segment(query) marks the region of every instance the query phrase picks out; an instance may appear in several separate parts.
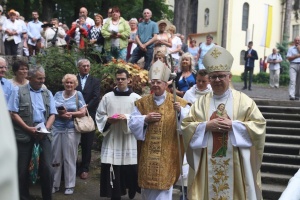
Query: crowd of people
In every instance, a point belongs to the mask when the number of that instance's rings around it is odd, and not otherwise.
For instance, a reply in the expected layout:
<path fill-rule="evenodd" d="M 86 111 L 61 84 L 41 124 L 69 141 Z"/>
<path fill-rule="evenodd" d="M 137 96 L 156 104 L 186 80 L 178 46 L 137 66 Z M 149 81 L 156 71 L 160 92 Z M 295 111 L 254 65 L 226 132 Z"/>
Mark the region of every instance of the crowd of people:
<path fill-rule="evenodd" d="M 104 51 L 107 61 L 113 58 L 122 59 L 134 63 L 144 57 L 144 68 L 149 70 L 151 93 L 142 97 L 134 92 L 128 85 L 130 81 L 129 71 L 119 68 L 115 74 L 116 87 L 100 99 L 100 81 L 90 73 L 91 63 L 89 59 L 81 59 L 77 62 L 78 74 L 67 74 L 61 77 L 64 89 L 53 95 L 45 85 L 45 69 L 41 66 L 29 67 L 27 62 L 17 61 L 11 66 L 14 76 L 11 80 L 5 79 L 5 73 L 8 68 L 6 60 L 0 56 L 0 80 L 7 105 L 13 124 L 17 147 L 19 194 L 21 200 L 30 200 L 28 167 L 31 159 L 33 146 L 39 144 L 41 148 L 39 171 L 42 195 L 45 200 L 52 200 L 52 194 L 58 192 L 62 187 L 60 181 L 64 181 L 64 194 L 72 195 L 76 188 L 76 174 L 82 179 L 89 179 L 89 167 L 91 159 L 91 149 L 96 131 L 82 134 L 75 128 L 74 119 L 82 117 L 89 113 L 103 137 L 101 158 L 100 196 L 117 200 L 128 193 L 130 200 L 135 197 L 136 192 L 140 192 L 144 200 L 165 199 L 172 199 L 173 185 L 180 179 L 187 179 L 181 198 L 194 200 L 205 199 L 262 199 L 260 169 L 265 139 L 266 121 L 253 100 L 246 95 L 230 87 L 233 57 L 227 50 L 213 43 L 213 35 L 207 35 L 206 41 L 197 47 L 194 39 L 189 46 L 183 44 L 184 37 L 176 35 L 176 27 L 163 20 L 156 23 L 151 20 L 152 12 L 148 9 L 143 10 L 143 19 L 139 22 L 134 17 L 128 21 L 121 17 L 120 7 L 113 7 L 108 10 L 108 16 L 105 20 L 100 14 L 96 14 L 93 19 L 89 18 L 87 8 L 81 7 L 77 21 L 73 22 L 70 31 L 54 17 L 49 24 L 40 22 L 36 11 L 32 12 L 33 21 L 28 22 L 27 26 L 18 21 L 16 11 L 10 10 L 7 18 L 1 27 L 6 55 L 17 55 L 19 44 L 23 40 L 23 48 L 28 48 L 29 56 L 40 53 L 43 48 L 58 47 L 64 48 L 72 42 L 79 48 L 83 48 L 87 38 L 96 50 Z M 245 88 L 251 90 L 251 79 L 257 54 L 250 41 L 245 57 L 245 72 L 249 72 L 249 82 L 247 86 L 247 73 L 245 73 Z M 272 74 L 272 86 L 278 87 L 277 65 L 280 59 L 275 49 L 267 61 L 274 66 Z M 288 51 L 288 59 L 292 62 L 291 66 L 297 71 L 299 55 L 297 44 Z M 296 85 L 290 86 L 290 98 L 294 100 L 299 97 L 298 73 L 294 74 Z M 77 166 L 78 148 L 81 143 L 82 162 Z M 41 132 L 38 127 L 42 123 L 45 127 L 46 132 Z M 167 53 L 171 55 L 171 64 L 166 57 Z M 186 167 L 182 171 L 182 162 Z M 295 38 L 298 45 L 300 39 Z"/>

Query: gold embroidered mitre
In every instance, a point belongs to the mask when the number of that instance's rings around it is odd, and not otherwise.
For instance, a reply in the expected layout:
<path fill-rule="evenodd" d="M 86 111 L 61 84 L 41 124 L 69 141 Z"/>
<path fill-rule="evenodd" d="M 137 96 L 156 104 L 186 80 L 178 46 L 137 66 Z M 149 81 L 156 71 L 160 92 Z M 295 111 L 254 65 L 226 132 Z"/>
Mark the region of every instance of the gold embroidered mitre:
<path fill-rule="evenodd" d="M 234 59 L 230 52 L 228 51 L 224 48 L 216 45 L 217 46 L 212 47 L 205 55 L 203 59 L 203 64 L 208 72 L 209 73 L 216 71 L 225 71 L 230 72 L 232 65 Z"/>
<path fill-rule="evenodd" d="M 154 63 L 153 63 L 149 71 L 149 76 L 150 80 L 157 79 L 157 80 L 161 80 L 166 82 L 168 81 L 170 77 L 171 71 L 168 67 L 166 67 L 164 63 L 159 60 L 158 60 Z"/>

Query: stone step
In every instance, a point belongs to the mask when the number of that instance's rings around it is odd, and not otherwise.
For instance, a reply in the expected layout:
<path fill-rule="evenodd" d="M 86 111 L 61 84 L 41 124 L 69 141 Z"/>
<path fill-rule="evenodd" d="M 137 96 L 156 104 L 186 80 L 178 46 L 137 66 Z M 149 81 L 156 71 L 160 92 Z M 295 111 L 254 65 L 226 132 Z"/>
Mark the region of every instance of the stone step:
<path fill-rule="evenodd" d="M 285 154 L 288 155 L 299 155 L 300 145 L 298 144 L 291 144 L 281 143 L 267 142 L 265 143 L 264 152 L 267 153 Z"/>
<path fill-rule="evenodd" d="M 286 127 L 280 127 L 268 126 L 267 124 L 266 132 L 269 133 L 275 134 L 288 135 L 300 135 L 300 128 L 298 128 L 292 127 L 294 128 Z"/>
<path fill-rule="evenodd" d="M 300 165 L 293 165 L 289 164 L 275 163 L 263 162 L 261 168 L 261 172 L 266 172 L 279 174 L 292 175 L 293 175 L 299 170 L 300 166 Z"/>
<path fill-rule="evenodd" d="M 277 134 L 267 133 L 266 136 L 266 142 L 282 143 L 284 141 L 285 143 L 292 144 L 300 144 L 300 135 L 291 135 Z"/>
<path fill-rule="evenodd" d="M 275 200 L 279 199 L 282 193 L 286 187 L 286 186 L 271 184 L 264 184 L 263 182 L 262 187 L 262 195 L 264 200 Z"/>
<path fill-rule="evenodd" d="M 264 153 L 263 156 L 263 162 L 272 163 L 282 163 L 287 164 L 296 165 L 300 164 L 300 155 L 290 155 L 282 154 L 268 153 Z"/>
<path fill-rule="evenodd" d="M 267 119 L 267 126 L 276 127 L 281 127 L 294 128 L 298 128 L 299 126 L 299 121 L 283 120 L 284 119 L 279 120 L 275 119 Z"/>
<path fill-rule="evenodd" d="M 258 107 L 261 112 L 263 113 L 263 112 L 280 113 L 295 114 L 299 114 L 300 112 L 300 107 L 294 107 L 278 106 L 265 106 L 259 105 Z"/>
<path fill-rule="evenodd" d="M 256 104 L 259 106 L 276 106 L 293 107 L 300 107 L 300 101 L 294 101 L 284 100 L 280 101 L 276 100 L 271 100 L 259 99 L 255 99 Z"/>
<path fill-rule="evenodd" d="M 263 116 L 267 119 L 277 119 L 292 120 L 300 121 L 300 114 L 296 114 L 280 113 L 266 112 L 262 112 Z"/>
<path fill-rule="evenodd" d="M 266 184 L 276 184 L 280 185 L 285 186 L 288 184 L 289 180 L 289 179 L 293 177 L 293 175 L 280 174 L 276 173 L 262 172 L 261 171 L 261 176 L 263 185 Z"/>

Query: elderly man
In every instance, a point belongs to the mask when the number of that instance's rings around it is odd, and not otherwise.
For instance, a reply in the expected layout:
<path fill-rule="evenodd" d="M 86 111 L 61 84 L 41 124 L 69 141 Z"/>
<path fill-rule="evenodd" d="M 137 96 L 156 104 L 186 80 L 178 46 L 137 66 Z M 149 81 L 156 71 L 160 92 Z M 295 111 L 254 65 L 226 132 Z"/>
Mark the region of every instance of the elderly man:
<path fill-rule="evenodd" d="M 289 94 L 290 100 L 299 100 L 300 96 L 300 36 L 296 36 L 294 40 L 294 46 L 290 47 L 287 53 L 287 56 L 286 56 L 290 63 L 290 67 L 289 74 L 290 78 L 289 89 Z"/>
<path fill-rule="evenodd" d="M 181 121 L 187 113 L 190 107 L 187 102 L 178 96 L 174 99 L 172 94 L 165 91 L 168 87 L 167 80 L 168 82 L 171 72 L 169 68 L 165 67 L 164 63 L 158 60 L 151 67 L 149 74 L 151 81 L 151 87 L 153 94 L 148 95 L 135 102 L 135 107 L 129 122 L 129 127 L 138 141 L 139 147 L 138 156 L 138 181 L 139 185 L 142 189 L 142 199 L 158 199 L 171 200 L 173 186 L 176 182 L 179 176 L 181 164 L 179 159 L 180 151 L 182 151 L 181 155 L 183 156 L 183 149 L 178 149 L 178 144 L 177 133 L 178 127 L 176 123 L 177 116 Z"/>
<path fill-rule="evenodd" d="M 87 108 L 91 117 L 95 120 L 96 109 L 97 109 L 100 99 L 100 80 L 94 77 L 89 74 L 90 72 L 91 67 L 90 65 L 90 61 L 86 59 L 81 59 L 80 61 L 79 59 L 77 66 L 78 66 L 79 74 L 77 75 L 78 83 L 79 83 L 76 89 L 76 90 L 81 92 L 87 105 Z M 95 131 L 91 131 L 93 132 L 82 134 L 81 137 L 81 147 L 82 161 L 78 170 L 80 174 L 80 178 L 82 179 L 86 179 L 88 177 L 89 167 L 91 159 L 91 152 L 94 139 Z"/>
<path fill-rule="evenodd" d="M 144 68 L 149 71 L 151 60 L 152 62 L 153 56 L 153 52 L 154 42 L 155 42 L 157 38 L 157 34 L 159 33 L 157 24 L 155 22 L 151 21 L 152 13 L 149 9 L 145 9 L 143 12 L 143 16 L 144 18 L 143 22 L 139 23 L 138 26 L 138 30 L 136 36 L 136 41 L 138 46 L 134 49 L 134 50 L 129 61 L 129 62 L 133 63 L 137 63 L 137 61 L 142 57 L 146 58 L 145 59 L 145 64 Z"/>
<path fill-rule="evenodd" d="M 269 63 L 270 79 L 269 81 L 270 87 L 274 88 L 279 88 L 279 84 L 280 66 L 281 61 L 282 63 L 282 58 L 280 54 L 278 53 L 276 48 L 273 48 L 272 53 L 272 54 L 268 56 L 267 61 Z"/>
<path fill-rule="evenodd" d="M 7 70 L 7 64 L 5 59 L 1 57 L 0 58 L 0 81 L 4 95 L 5 95 L 6 102 L 8 102 L 10 96 L 13 90 L 13 86 L 10 80 L 9 82 L 5 77 L 4 79 L 5 75 L 5 74 Z"/>
<path fill-rule="evenodd" d="M 90 27 L 95 25 L 95 23 L 93 19 L 89 17 L 88 16 L 88 11 L 85 7 L 81 7 L 79 11 L 79 16 L 83 16 L 85 19 L 85 23 Z M 78 21 L 79 21 L 79 19 L 75 20 Z"/>
<path fill-rule="evenodd" d="M 207 52 L 203 60 L 204 65 L 208 71 L 212 91 L 196 100 L 189 113 L 182 123 L 182 129 L 187 155 L 187 159 L 190 166 L 188 185 L 188 199 L 193 200 L 222 199 L 244 200 L 247 199 L 262 199 L 261 192 L 258 186 L 261 182 L 259 172 L 261 166 L 265 137 L 266 122 L 254 101 L 244 94 L 233 89 L 228 88 L 232 77 L 230 71 L 233 61 L 232 55 L 226 50 L 220 46 L 216 46 Z"/>
<path fill-rule="evenodd" d="M 101 101 L 97 110 L 96 120 L 99 131 L 102 133 L 104 137 L 101 150 L 101 168 L 100 191 L 100 197 L 111 197 L 112 200 L 117 200 L 121 199 L 121 196 L 126 194 L 126 188 L 128 188 L 129 198 L 133 199 L 138 188 L 137 179 L 137 142 L 134 136 L 128 128 L 128 122 L 130 115 L 133 111 L 135 101 L 141 98 L 138 94 L 134 93 L 128 86 L 130 80 L 128 71 L 124 69 L 119 69 L 116 73 L 116 78 L 117 88 L 103 96 Z M 112 178 L 112 173 L 115 176 Z"/>
<path fill-rule="evenodd" d="M 30 69 L 28 73 L 29 83 L 23 86 L 17 87 L 13 92 L 9 100 L 8 106 L 12 119 L 16 138 L 18 151 L 18 168 L 19 186 L 20 200 L 30 200 L 29 189 L 29 174 L 28 167 L 31 159 L 33 147 L 35 143 L 39 144 L 41 148 L 39 171 L 41 184 L 42 196 L 44 200 L 52 200 L 53 173 L 51 163 L 52 163 L 51 144 L 51 137 L 45 130 L 41 130 L 36 127 L 38 125 L 44 125 L 48 132 L 51 128 L 57 113 L 53 96 L 50 91 L 42 87 L 45 80 L 45 73 L 43 67 L 37 67 Z"/>

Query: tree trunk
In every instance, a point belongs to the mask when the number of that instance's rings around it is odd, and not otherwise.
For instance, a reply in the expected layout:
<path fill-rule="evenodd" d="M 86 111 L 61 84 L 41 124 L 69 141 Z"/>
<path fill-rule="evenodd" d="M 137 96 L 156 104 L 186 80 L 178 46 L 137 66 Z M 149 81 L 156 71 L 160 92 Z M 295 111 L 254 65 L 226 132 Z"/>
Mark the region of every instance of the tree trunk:
<path fill-rule="evenodd" d="M 187 35 L 193 33 L 197 33 L 197 27 L 198 11 L 198 0 L 189 0 L 189 8 L 188 17 L 187 15 L 188 19 L 187 22 L 191 22 L 187 24 Z"/>
<path fill-rule="evenodd" d="M 54 7 L 53 9 L 54 2 L 51 0 L 43 0 L 42 3 L 42 13 L 41 17 L 42 15 L 41 19 L 43 19 L 45 21 L 51 22 L 50 21 L 52 17 L 53 11 Z"/>
<path fill-rule="evenodd" d="M 293 7 L 292 4 L 293 0 L 286 0 L 285 7 L 285 13 L 283 29 L 283 40 L 290 40 L 290 32 L 291 16 Z"/>
<path fill-rule="evenodd" d="M 221 46 L 225 48 L 226 48 L 227 42 L 227 36 L 228 20 L 228 8 L 229 0 L 224 0 L 223 15 L 223 22 L 222 33 Z"/>
<path fill-rule="evenodd" d="M 179 33 L 183 34 L 183 35 L 187 36 L 188 32 L 187 33 L 188 25 L 187 21 L 188 23 L 189 7 L 189 0 L 175 0 L 174 11 L 174 21 L 173 23 L 176 27 L 176 32 Z"/>

